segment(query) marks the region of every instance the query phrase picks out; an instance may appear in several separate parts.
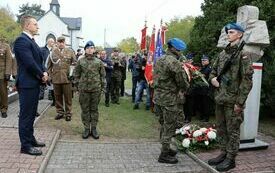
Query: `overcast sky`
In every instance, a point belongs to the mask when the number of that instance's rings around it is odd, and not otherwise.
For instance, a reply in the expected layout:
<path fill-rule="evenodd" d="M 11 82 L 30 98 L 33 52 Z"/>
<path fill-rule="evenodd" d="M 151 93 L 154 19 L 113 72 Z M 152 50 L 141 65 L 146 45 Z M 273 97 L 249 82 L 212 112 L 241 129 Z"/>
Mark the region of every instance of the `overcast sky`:
<path fill-rule="evenodd" d="M 139 43 L 140 41 L 142 27 L 143 29 L 145 19 L 146 17 L 148 29 L 147 32 L 151 33 L 154 24 L 158 29 L 161 19 L 166 22 L 175 17 L 184 17 L 188 15 L 197 16 L 202 14 L 200 7 L 203 0 L 79 0 L 75 1 L 71 0 L 57 0 L 60 4 L 60 13 L 61 17 L 82 17 L 82 36 L 84 37 L 85 41 L 90 40 L 94 41 L 96 45 L 103 45 L 104 41 L 104 28 L 106 28 L 106 40 L 111 46 L 115 46 L 120 41 L 124 38 L 131 37 L 135 37 Z M 14 14 L 18 14 L 19 5 L 29 2 L 30 4 L 34 3 L 41 4 L 43 10 L 48 11 L 51 0 L 0 0 L 0 6 L 5 7 L 8 5 L 11 10 Z"/>

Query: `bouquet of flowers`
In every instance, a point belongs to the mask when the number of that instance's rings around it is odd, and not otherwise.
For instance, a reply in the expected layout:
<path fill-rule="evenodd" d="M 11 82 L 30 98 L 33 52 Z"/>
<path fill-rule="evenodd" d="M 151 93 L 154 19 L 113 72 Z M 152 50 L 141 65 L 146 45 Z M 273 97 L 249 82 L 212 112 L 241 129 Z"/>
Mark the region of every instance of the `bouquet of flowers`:
<path fill-rule="evenodd" d="M 184 62 L 186 63 L 183 63 L 183 67 L 188 77 L 189 81 L 193 80 L 194 85 L 200 86 L 204 86 L 209 87 L 209 85 L 203 74 L 199 71 L 199 67 L 197 67 L 188 62 Z"/>
<path fill-rule="evenodd" d="M 195 125 L 186 125 L 188 126 L 184 126 L 181 128 L 176 130 L 176 136 L 175 141 L 177 146 L 179 150 L 185 150 L 187 149 L 193 151 L 199 149 L 209 149 L 214 147 L 217 142 L 216 141 L 217 136 L 216 134 L 216 130 L 211 127 L 209 128 L 200 128 L 199 126 Z"/>

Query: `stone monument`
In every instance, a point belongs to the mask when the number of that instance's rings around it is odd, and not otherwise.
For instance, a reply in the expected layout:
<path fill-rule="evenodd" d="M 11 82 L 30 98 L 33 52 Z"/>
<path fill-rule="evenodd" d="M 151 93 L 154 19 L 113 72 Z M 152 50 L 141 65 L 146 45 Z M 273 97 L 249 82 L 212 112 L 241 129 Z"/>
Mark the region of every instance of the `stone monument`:
<path fill-rule="evenodd" d="M 242 39 L 246 42 L 246 44 L 243 49 L 246 52 L 252 53 L 253 65 L 254 70 L 253 79 L 253 87 L 249 94 L 248 98 L 246 102 L 246 107 L 244 111 L 244 121 L 241 126 L 241 142 L 240 149 L 261 148 L 267 148 L 268 144 L 262 141 L 256 139 L 257 135 L 258 127 L 259 114 L 260 102 L 261 84 L 262 76 L 262 63 L 255 63 L 263 56 L 263 48 L 270 44 L 267 26 L 265 21 L 259 20 L 259 11 L 258 7 L 246 5 L 238 8 L 237 17 L 237 22 L 245 29 L 244 35 Z M 229 43 L 227 40 L 227 36 L 224 28 L 223 28 L 220 35 L 217 47 L 224 48 Z"/>

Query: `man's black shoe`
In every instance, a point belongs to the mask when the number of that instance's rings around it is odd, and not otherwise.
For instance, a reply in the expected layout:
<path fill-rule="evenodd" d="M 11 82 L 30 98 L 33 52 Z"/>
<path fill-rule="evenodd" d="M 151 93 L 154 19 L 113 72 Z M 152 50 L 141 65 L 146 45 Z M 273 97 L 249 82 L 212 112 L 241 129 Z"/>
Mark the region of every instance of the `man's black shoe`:
<path fill-rule="evenodd" d="M 233 159 L 226 158 L 225 160 L 216 166 L 216 170 L 221 171 L 219 172 L 224 172 L 229 170 L 235 168 L 235 160 Z"/>
<path fill-rule="evenodd" d="M 21 149 L 21 151 L 19 152 L 26 154 L 40 156 L 38 155 L 42 155 L 42 151 L 33 147 L 32 147 L 28 149 Z"/>
<path fill-rule="evenodd" d="M 71 121 L 71 116 L 66 116 L 65 119 L 67 121 Z"/>
<path fill-rule="evenodd" d="M 110 106 L 109 103 L 105 103 L 105 106 L 108 107 Z"/>
<path fill-rule="evenodd" d="M 211 165 L 217 165 L 225 160 L 226 156 L 226 154 L 227 153 L 223 152 L 215 158 L 208 160 L 208 164 Z"/>
<path fill-rule="evenodd" d="M 175 157 L 170 155 L 167 153 L 161 153 L 158 159 L 158 162 L 162 163 L 175 164 L 178 162 L 177 158 L 175 158 Z"/>
<path fill-rule="evenodd" d="M 37 141 L 36 141 L 32 144 L 34 148 L 35 147 L 45 147 L 46 146 L 45 143 Z"/>
<path fill-rule="evenodd" d="M 6 112 L 2 112 L 1 115 L 2 118 L 7 118 L 7 113 Z"/>
<path fill-rule="evenodd" d="M 41 115 L 37 112 L 35 116 L 38 117 Z"/>
<path fill-rule="evenodd" d="M 87 139 L 89 136 L 90 130 L 88 129 L 84 129 L 82 136 L 83 139 Z"/>
<path fill-rule="evenodd" d="M 59 119 L 63 118 L 63 114 L 57 114 L 55 118 L 55 120 L 59 120 Z"/>
<path fill-rule="evenodd" d="M 92 128 L 91 132 L 91 136 L 95 139 L 99 139 L 99 136 L 97 131 L 96 128 Z"/>
<path fill-rule="evenodd" d="M 121 104 L 117 101 L 114 103 L 119 105 Z"/>

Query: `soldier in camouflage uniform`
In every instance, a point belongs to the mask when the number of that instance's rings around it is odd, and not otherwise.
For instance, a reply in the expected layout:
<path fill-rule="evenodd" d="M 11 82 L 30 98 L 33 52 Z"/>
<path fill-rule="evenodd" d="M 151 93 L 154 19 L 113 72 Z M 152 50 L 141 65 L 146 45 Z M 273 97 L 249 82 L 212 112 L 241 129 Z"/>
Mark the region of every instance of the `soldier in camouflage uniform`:
<path fill-rule="evenodd" d="M 216 108 L 215 112 L 216 114 L 218 135 L 221 139 L 221 154 L 217 157 L 209 160 L 208 163 L 211 165 L 217 165 L 216 168 L 219 171 L 226 171 L 235 167 L 235 158 L 237 154 L 239 148 L 240 140 L 240 126 L 243 121 L 243 111 L 247 97 L 252 87 L 252 77 L 253 73 L 252 62 L 252 54 L 242 51 L 234 58 L 232 63 L 228 70 L 222 75 L 222 80 L 218 83 L 217 78 L 223 68 L 225 63 L 231 56 L 236 50 L 240 44 L 240 41 L 243 35 L 244 30 L 239 24 L 235 23 L 231 23 L 225 26 L 225 30 L 227 34 L 229 45 L 220 53 L 213 66 L 213 69 L 210 75 L 209 79 L 214 87 L 216 88 L 215 94 Z"/>
<path fill-rule="evenodd" d="M 81 107 L 82 113 L 81 115 L 84 126 L 83 139 L 87 139 L 91 131 L 92 138 L 98 139 L 99 137 L 96 128 L 98 120 L 99 113 L 98 112 L 98 105 L 100 101 L 101 92 L 104 88 L 105 80 L 105 70 L 104 65 L 102 61 L 96 57 L 95 52 L 95 47 L 93 41 L 88 41 L 84 48 L 85 52 L 85 55 L 79 59 L 75 68 L 74 73 L 75 83 L 79 92 L 80 92 L 79 97 L 79 102 Z"/>
<path fill-rule="evenodd" d="M 50 58 L 48 62 L 48 72 L 52 81 L 54 88 L 54 93 L 56 101 L 55 103 L 57 114 L 55 118 L 57 120 L 61 119 L 65 114 L 65 120 L 67 121 L 71 121 L 71 117 L 72 113 L 71 114 L 72 104 L 72 84 L 70 80 L 70 66 L 75 64 L 76 62 L 75 54 L 74 54 L 73 50 L 69 49 L 70 48 L 65 48 L 65 37 L 58 37 L 57 42 L 57 48 L 54 48 L 51 54 L 50 53 Z M 65 108 L 65 110 L 63 106 L 63 97 L 64 95 Z"/>
<path fill-rule="evenodd" d="M 171 143 L 171 139 L 175 133 L 176 129 L 183 126 L 184 116 L 182 106 L 183 108 L 183 94 L 189 86 L 186 73 L 183 70 L 181 62 L 178 60 L 181 55 L 180 51 L 186 49 L 186 44 L 181 40 L 177 38 L 173 38 L 168 41 L 168 50 L 166 54 L 155 63 L 153 78 L 154 82 L 154 97 L 156 114 L 159 116 L 159 120 L 161 125 L 161 145 L 162 143 L 161 153 L 157 162 L 174 164 L 178 162 L 176 155 L 178 153 L 170 148 Z"/>
<path fill-rule="evenodd" d="M 124 68 L 124 64 L 122 58 L 118 55 L 119 53 L 117 49 L 115 49 L 113 53 L 113 56 L 111 56 L 111 60 L 113 64 L 113 70 L 111 76 L 111 102 L 115 104 L 119 104 L 120 88 L 122 77 L 122 73 L 121 68 Z"/>
<path fill-rule="evenodd" d="M 7 44 L 2 40 L 0 40 L 0 106 L 1 116 L 2 118 L 6 118 L 7 117 L 8 101 L 8 92 L 7 88 L 8 82 L 10 78 L 12 66 L 12 56 L 10 46 Z"/>

